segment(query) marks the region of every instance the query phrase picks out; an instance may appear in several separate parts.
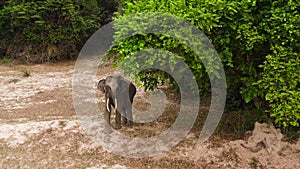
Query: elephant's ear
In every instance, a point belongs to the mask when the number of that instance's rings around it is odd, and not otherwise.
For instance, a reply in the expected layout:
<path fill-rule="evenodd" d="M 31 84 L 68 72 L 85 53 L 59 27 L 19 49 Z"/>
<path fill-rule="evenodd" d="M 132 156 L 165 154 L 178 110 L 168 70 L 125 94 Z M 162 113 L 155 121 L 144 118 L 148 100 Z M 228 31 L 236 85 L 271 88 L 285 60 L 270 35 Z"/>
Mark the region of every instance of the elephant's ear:
<path fill-rule="evenodd" d="M 104 91 L 105 79 L 101 79 L 98 83 L 97 87 L 99 91 L 104 92 L 106 91 Z"/>

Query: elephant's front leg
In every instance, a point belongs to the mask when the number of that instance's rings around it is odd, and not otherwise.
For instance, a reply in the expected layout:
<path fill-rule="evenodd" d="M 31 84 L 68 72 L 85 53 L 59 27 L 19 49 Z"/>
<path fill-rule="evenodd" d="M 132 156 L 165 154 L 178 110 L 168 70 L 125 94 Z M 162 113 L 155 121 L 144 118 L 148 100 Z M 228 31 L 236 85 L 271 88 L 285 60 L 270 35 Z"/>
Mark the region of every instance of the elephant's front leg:
<path fill-rule="evenodd" d="M 110 98 L 106 98 L 105 105 L 106 103 L 105 116 L 104 114 L 105 118 L 105 119 L 110 126 L 111 111 L 111 99 Z"/>
<path fill-rule="evenodd" d="M 105 98 L 105 110 L 104 117 L 107 123 L 105 123 L 104 127 L 104 131 L 108 133 L 111 133 L 112 131 L 110 126 L 111 112 L 112 100 L 109 98 Z"/>
<path fill-rule="evenodd" d="M 116 125 L 115 123 L 115 129 L 120 129 L 121 127 L 121 115 L 118 110 L 118 102 L 116 98 L 115 99 L 115 110 L 114 110 L 116 115 L 115 120 Z"/>

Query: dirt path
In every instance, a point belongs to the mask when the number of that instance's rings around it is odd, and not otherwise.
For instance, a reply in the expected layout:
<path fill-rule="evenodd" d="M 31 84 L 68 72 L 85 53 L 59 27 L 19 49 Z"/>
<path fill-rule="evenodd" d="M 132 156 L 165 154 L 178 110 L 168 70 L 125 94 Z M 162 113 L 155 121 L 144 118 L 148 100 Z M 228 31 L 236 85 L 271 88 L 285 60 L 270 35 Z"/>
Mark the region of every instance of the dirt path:
<path fill-rule="evenodd" d="M 191 132 L 179 145 L 164 153 L 154 157 L 139 159 L 126 158 L 108 152 L 93 143 L 79 125 L 73 107 L 71 86 L 74 62 L 55 64 L 31 65 L 0 65 L 0 168 L 63 168 L 98 169 L 111 168 L 116 169 L 139 168 L 258 168 L 300 168 L 300 140 L 290 143 L 282 141 L 283 135 L 271 126 L 264 124 L 257 124 L 250 137 L 244 140 L 228 141 L 223 140 L 206 142 L 202 144 L 197 144 L 198 132 Z M 165 129 L 174 119 L 174 113 L 178 107 L 175 102 L 170 101 L 166 108 L 166 114 L 153 123 L 136 125 L 131 128 L 122 128 L 121 131 L 135 137 L 140 136 L 147 137 L 152 136 Z M 145 99 L 144 94 L 140 89 L 133 106 L 137 109 L 147 109 L 149 104 Z M 109 68 L 104 68 L 98 71 L 101 77 L 114 72 Z M 104 100 L 99 96 L 100 107 L 104 107 Z"/>

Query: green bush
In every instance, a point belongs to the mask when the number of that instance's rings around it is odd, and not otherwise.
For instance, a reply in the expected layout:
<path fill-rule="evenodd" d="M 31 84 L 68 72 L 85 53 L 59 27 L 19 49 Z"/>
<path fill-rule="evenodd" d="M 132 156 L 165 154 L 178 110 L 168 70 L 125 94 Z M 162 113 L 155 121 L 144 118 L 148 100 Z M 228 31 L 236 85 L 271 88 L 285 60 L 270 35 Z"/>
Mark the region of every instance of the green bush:
<path fill-rule="evenodd" d="M 91 0 L 85 1 L 79 0 L 75 1 L 71 0 L 39 0 L 15 1 L 9 0 L 2 4 L 0 11 L 0 29 L 1 53 L 7 57 L 15 58 L 21 60 L 32 62 L 38 62 L 51 61 L 72 58 L 76 58 L 81 47 L 90 35 L 100 28 L 109 12 L 101 6 L 97 0 Z"/>
<path fill-rule="evenodd" d="M 219 0 L 151 0 L 147 1 L 137 0 L 135 1 L 123 0 L 124 6 L 122 13 L 116 18 L 116 40 L 120 39 L 121 34 L 126 34 L 132 31 L 138 30 L 142 26 L 135 23 L 126 22 L 121 20 L 126 16 L 143 12 L 160 12 L 174 15 L 182 18 L 190 22 L 201 30 L 207 35 L 217 50 L 224 64 L 228 86 L 228 108 L 236 107 L 240 108 L 255 104 L 258 108 L 266 110 L 270 116 L 274 118 L 276 124 L 282 127 L 295 126 L 299 126 L 300 121 L 299 80 L 299 25 L 299 3 L 295 0 L 284 1 L 282 0 L 241 0 L 243 1 Z M 149 48 L 160 48 L 176 54 L 188 64 L 197 79 L 200 91 L 205 92 L 209 86 L 207 72 L 192 51 L 179 41 L 164 35 L 149 34 L 145 35 L 136 33 L 135 36 L 130 37 L 120 42 L 112 48 L 108 56 L 112 55 L 116 64 L 120 63 L 137 51 Z M 157 75 L 164 81 L 169 78 L 167 75 L 156 70 L 147 70 L 147 72 L 142 72 L 136 76 L 149 88 L 153 88 L 158 84 Z M 130 67 L 130 72 L 134 72 L 135 67 Z M 139 19 L 143 22 L 143 17 Z"/>
<path fill-rule="evenodd" d="M 257 97 L 263 97 L 268 105 L 266 110 L 275 121 L 277 125 L 284 128 L 295 127 L 299 127 L 300 121 L 300 80 L 299 76 L 300 72 L 300 64 L 299 53 L 300 41 L 299 43 L 300 16 L 299 12 L 300 4 L 295 1 L 273 1 L 265 12 L 265 16 L 261 20 L 260 27 L 264 34 L 266 41 L 268 53 L 264 56 L 264 62 L 259 66 L 264 70 L 259 74 L 259 78 L 253 83 L 246 93 L 246 99 L 253 99 Z"/>

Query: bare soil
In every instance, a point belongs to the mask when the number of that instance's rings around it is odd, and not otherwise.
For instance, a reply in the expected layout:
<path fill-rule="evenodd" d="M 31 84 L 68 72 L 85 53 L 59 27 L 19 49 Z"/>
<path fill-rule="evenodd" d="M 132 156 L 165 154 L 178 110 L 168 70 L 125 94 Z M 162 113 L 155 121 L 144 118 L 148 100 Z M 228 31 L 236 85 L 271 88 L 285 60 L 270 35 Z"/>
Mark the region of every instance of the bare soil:
<path fill-rule="evenodd" d="M 28 65 L 10 64 L 0 65 L 0 168 L 59 168 L 102 169 L 111 168 L 116 169 L 139 168 L 251 168 L 278 168 L 291 169 L 300 168 L 300 139 L 291 143 L 283 141 L 284 136 L 276 129 L 272 125 L 256 123 L 254 131 L 249 132 L 249 135 L 242 140 L 227 141 L 214 134 L 210 140 L 198 145 L 198 136 L 200 131 L 193 129 L 184 140 L 172 149 L 157 156 L 138 159 L 127 158 L 105 151 L 91 140 L 82 129 L 77 119 L 72 100 L 72 79 L 74 62 Z M 168 128 L 174 120 L 179 107 L 178 99 L 173 96 L 168 96 L 169 99 L 164 113 L 154 122 L 142 124 L 136 124 L 132 127 L 123 127 L 120 131 L 133 137 L 150 137 Z M 134 102 L 134 107 L 139 110 L 147 109 L 151 106 L 147 99 L 147 95 L 140 88 Z M 108 67 L 98 69 L 99 78 L 112 74 L 114 70 Z M 99 94 L 99 109 L 105 109 L 103 95 Z M 208 106 L 200 109 L 199 115 L 207 113 Z"/>

